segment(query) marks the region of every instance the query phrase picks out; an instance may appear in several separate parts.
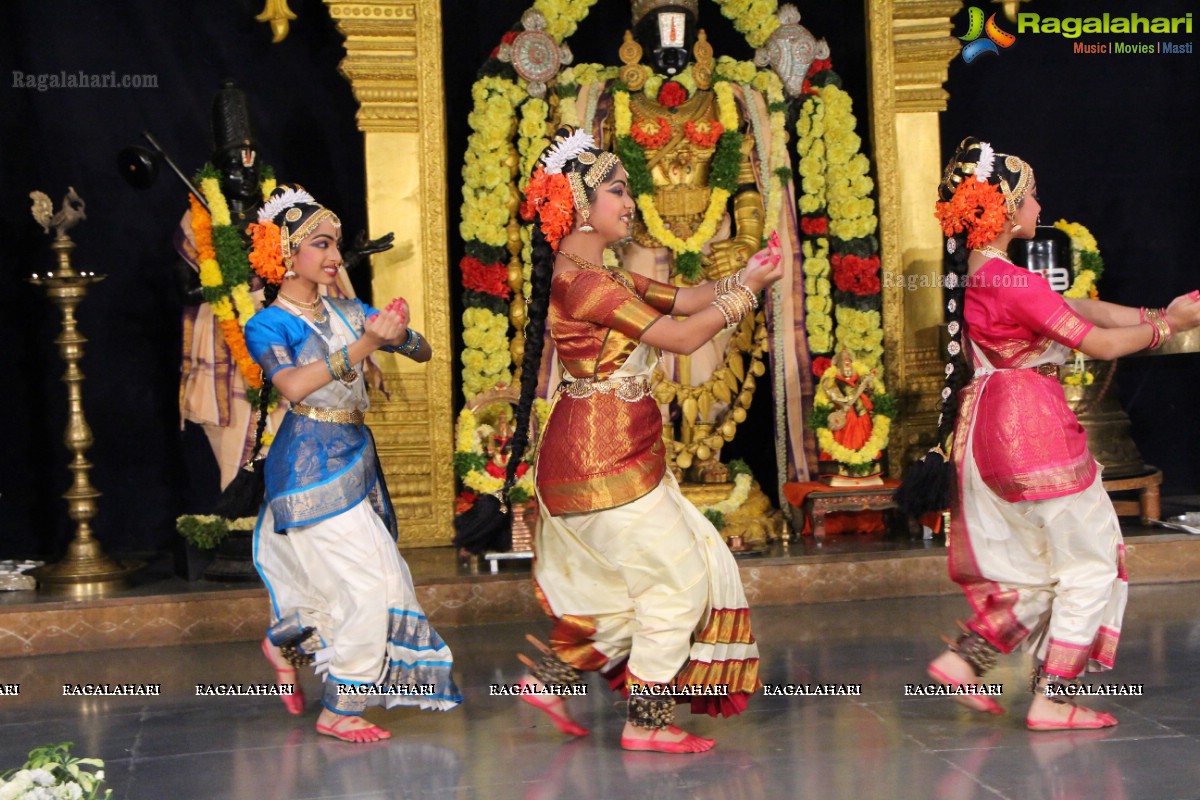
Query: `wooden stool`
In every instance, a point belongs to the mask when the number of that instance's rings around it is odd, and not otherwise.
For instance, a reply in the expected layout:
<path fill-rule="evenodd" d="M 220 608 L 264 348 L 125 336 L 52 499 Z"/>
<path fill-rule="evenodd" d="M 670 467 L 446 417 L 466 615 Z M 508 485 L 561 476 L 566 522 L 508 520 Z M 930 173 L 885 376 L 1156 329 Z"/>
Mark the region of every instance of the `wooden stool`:
<path fill-rule="evenodd" d="M 880 511 L 896 509 L 893 497 L 895 487 L 878 486 L 868 488 L 827 491 L 813 491 L 804 500 L 804 512 L 812 522 L 812 531 L 814 538 L 820 540 L 825 538 L 825 515 L 830 512 Z"/>
<path fill-rule="evenodd" d="M 1147 464 L 1149 473 L 1145 475 L 1111 480 L 1104 480 L 1102 484 L 1105 491 L 1110 493 L 1119 491 L 1140 490 L 1139 499 L 1135 501 L 1131 500 L 1114 500 L 1113 505 L 1118 516 L 1130 516 L 1139 515 L 1143 524 L 1150 524 L 1150 520 L 1161 520 L 1161 507 L 1160 486 L 1163 480 L 1161 471 Z"/>

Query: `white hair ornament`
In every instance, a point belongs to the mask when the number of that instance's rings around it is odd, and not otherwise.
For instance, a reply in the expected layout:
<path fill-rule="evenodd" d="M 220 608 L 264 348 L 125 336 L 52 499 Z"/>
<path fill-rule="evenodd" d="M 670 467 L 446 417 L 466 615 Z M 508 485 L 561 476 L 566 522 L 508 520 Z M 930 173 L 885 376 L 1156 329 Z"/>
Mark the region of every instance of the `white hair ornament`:
<path fill-rule="evenodd" d="M 568 161 L 579 156 L 583 151 L 595 148 L 595 141 L 592 135 L 582 130 L 576 130 L 573 134 L 552 146 L 544 158 L 543 163 L 546 174 L 550 175 L 562 173 L 564 167 Z"/>
<path fill-rule="evenodd" d="M 302 189 L 289 188 L 277 197 L 273 198 L 264 204 L 258 213 L 258 222 L 263 223 L 272 222 L 275 217 L 282 211 L 292 206 L 300 204 L 316 204 L 315 198 Z"/>

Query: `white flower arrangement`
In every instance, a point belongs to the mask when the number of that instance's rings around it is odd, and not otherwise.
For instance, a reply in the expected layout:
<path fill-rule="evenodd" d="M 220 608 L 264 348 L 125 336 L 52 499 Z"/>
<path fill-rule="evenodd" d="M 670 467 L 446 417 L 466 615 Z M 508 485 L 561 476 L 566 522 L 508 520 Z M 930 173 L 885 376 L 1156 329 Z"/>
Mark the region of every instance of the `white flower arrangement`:
<path fill-rule="evenodd" d="M 734 487 L 726 499 L 718 503 L 700 508 L 701 513 L 712 511 L 718 513 L 723 516 L 731 514 L 739 509 L 747 500 L 751 492 L 753 477 L 748 472 L 737 475 L 734 481 Z"/>
<path fill-rule="evenodd" d="M 100 790 L 104 779 L 103 761 L 95 758 L 73 758 L 69 753 L 72 743 L 67 742 L 54 745 L 45 745 L 30 752 L 26 764 L 19 770 L 11 770 L 0 777 L 0 800 L 108 800 L 112 795 L 111 790 Z"/>

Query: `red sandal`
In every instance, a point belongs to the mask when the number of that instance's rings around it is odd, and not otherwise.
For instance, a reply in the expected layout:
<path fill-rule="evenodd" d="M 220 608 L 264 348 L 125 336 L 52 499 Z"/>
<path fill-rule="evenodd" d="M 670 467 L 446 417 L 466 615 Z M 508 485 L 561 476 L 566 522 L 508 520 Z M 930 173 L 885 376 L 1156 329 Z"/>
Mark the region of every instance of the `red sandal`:
<path fill-rule="evenodd" d="M 715 747 L 715 740 L 701 737 L 686 733 L 683 739 L 676 741 L 660 741 L 656 739 L 657 735 L 665 730 L 673 733 L 685 733 L 681 730 L 673 725 L 666 728 L 653 730 L 648 739 L 635 739 L 624 736 L 621 739 L 621 747 L 626 750 L 635 751 L 647 751 L 676 754 L 687 753 L 698 753 L 707 751 Z"/>
<path fill-rule="evenodd" d="M 302 689 L 296 678 L 296 670 L 291 667 L 281 669 L 275 666 L 275 662 L 272 656 L 271 646 L 268 639 L 264 639 L 260 645 L 264 655 L 271 664 L 278 676 L 287 673 L 291 673 L 292 681 L 283 681 L 279 683 L 289 683 L 292 687 L 292 695 L 284 694 L 280 696 L 288 712 L 293 715 L 298 715 L 303 712 L 305 704 L 305 697 Z"/>
<path fill-rule="evenodd" d="M 1113 716 L 1105 712 L 1093 711 L 1096 715 L 1093 719 L 1079 722 L 1075 722 L 1075 715 L 1081 710 L 1091 710 L 1081 707 L 1073 707 L 1065 723 L 1051 720 L 1040 720 L 1026 719 L 1026 727 L 1032 731 L 1056 731 L 1097 729 L 1111 727 L 1118 724 L 1118 720 Z"/>
<path fill-rule="evenodd" d="M 1005 709 L 990 697 L 980 694 L 964 694 L 953 696 L 954 701 L 971 710 L 979 712 L 1000 715 L 1005 713 Z M 976 684 L 966 684 L 949 676 L 931 664 L 927 668 L 927 674 L 936 681 L 944 685 L 957 688 Z M 979 702 L 978 706 L 975 701 Z"/>
<path fill-rule="evenodd" d="M 590 730 L 565 716 L 553 710 L 553 703 L 548 694 L 544 699 L 542 693 L 527 693 L 526 687 L 530 687 L 529 692 L 534 688 L 527 676 L 520 681 L 522 692 L 519 696 L 521 700 L 544 712 L 559 731 L 566 734 L 579 737 L 588 735 Z"/>

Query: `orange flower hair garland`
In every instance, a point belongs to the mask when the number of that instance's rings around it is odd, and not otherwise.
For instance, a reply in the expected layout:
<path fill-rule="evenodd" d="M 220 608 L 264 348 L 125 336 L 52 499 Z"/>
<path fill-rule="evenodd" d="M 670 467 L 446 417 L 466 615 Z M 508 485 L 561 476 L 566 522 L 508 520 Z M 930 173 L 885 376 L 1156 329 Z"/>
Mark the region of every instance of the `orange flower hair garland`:
<path fill-rule="evenodd" d="M 984 246 L 995 238 L 1003 229 L 1006 219 L 1006 208 L 1004 198 L 998 186 L 968 177 L 958 186 L 951 200 L 936 203 L 935 212 L 945 236 L 950 237 L 963 231 L 967 232 L 967 246 L 972 249 Z"/>
<path fill-rule="evenodd" d="M 249 258 L 250 263 L 255 272 L 266 282 L 273 285 L 280 285 L 286 270 L 283 263 L 281 233 L 280 227 L 271 222 L 262 223 L 256 222 L 247 226 L 247 231 L 252 235 L 252 246 Z"/>
<path fill-rule="evenodd" d="M 540 215 L 543 234 L 553 250 L 557 252 L 560 240 L 570 232 L 574 219 L 574 203 L 568 178 L 565 174 L 547 174 L 543 167 L 539 167 L 534 173 L 528 184 L 520 211 L 523 219 L 529 221 Z"/>

